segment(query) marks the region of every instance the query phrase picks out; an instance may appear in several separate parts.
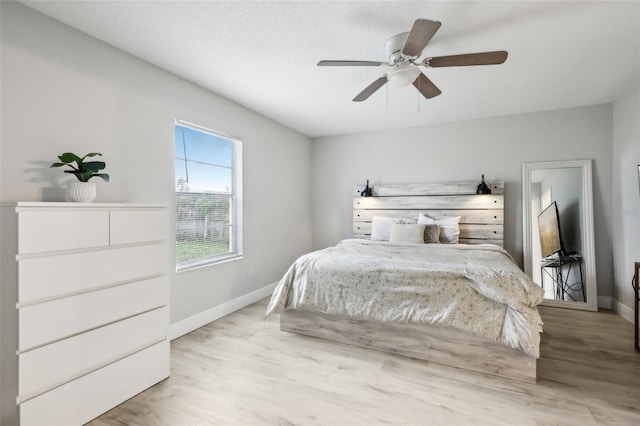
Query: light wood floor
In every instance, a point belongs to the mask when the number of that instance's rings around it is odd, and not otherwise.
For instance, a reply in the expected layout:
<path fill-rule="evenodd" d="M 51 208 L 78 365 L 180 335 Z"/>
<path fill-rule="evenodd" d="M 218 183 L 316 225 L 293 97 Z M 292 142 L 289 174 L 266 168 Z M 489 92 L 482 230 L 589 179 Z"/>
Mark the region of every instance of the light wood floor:
<path fill-rule="evenodd" d="M 633 326 L 615 314 L 607 312 L 594 313 L 550 308 L 540 308 L 545 323 L 536 385 L 523 384 L 426 362 L 414 360 L 279 331 L 278 317 L 263 318 L 267 303 L 263 300 L 180 338 L 172 342 L 171 377 L 94 420 L 90 425 L 385 425 L 640 425 L 640 354 L 633 349 Z"/>

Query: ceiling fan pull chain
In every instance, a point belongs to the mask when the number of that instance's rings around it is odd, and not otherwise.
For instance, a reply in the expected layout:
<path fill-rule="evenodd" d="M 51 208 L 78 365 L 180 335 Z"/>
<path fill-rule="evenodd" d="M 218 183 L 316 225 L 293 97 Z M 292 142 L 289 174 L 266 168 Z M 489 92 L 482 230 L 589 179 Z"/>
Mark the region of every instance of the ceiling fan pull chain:
<path fill-rule="evenodd" d="M 417 95 L 418 102 L 417 109 L 418 114 L 422 113 L 421 112 L 421 101 L 420 103 L 421 95 L 421 89 L 420 91 L 421 82 L 419 78 L 418 80 L 418 91 L 416 95 Z"/>
<path fill-rule="evenodd" d="M 389 85 L 386 85 L 386 110 L 388 113 L 389 109 Z"/>

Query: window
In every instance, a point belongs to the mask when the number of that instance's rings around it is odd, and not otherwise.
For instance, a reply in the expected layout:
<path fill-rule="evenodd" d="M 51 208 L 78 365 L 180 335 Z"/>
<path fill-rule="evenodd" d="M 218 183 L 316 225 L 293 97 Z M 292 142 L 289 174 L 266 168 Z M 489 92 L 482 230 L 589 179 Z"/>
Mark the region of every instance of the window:
<path fill-rule="evenodd" d="M 242 148 L 239 140 L 215 132 L 186 122 L 177 121 L 175 125 L 175 183 L 176 205 L 176 270 L 179 271 L 241 257 L 242 253 L 242 174 L 241 170 Z"/>

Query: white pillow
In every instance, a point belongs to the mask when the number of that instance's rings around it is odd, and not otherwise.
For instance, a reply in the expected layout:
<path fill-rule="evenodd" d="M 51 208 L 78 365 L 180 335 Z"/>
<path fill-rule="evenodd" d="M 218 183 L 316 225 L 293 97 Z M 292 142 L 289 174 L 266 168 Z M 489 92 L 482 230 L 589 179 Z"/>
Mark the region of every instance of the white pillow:
<path fill-rule="evenodd" d="M 378 216 L 372 216 L 372 222 L 371 241 L 389 241 L 391 232 L 391 226 L 395 223 L 416 223 L 415 219 L 399 218 L 384 217 Z"/>
<path fill-rule="evenodd" d="M 396 223 L 392 224 L 390 234 L 390 242 L 401 242 L 420 243 L 424 243 L 424 234 L 426 225 L 420 224 L 404 224 Z"/>
<path fill-rule="evenodd" d="M 440 226 L 440 242 L 444 244 L 457 244 L 459 239 L 460 232 L 459 225 L 460 216 L 442 218 L 440 219 L 435 219 L 420 213 L 418 219 L 418 224 L 432 225 L 434 224 Z"/>

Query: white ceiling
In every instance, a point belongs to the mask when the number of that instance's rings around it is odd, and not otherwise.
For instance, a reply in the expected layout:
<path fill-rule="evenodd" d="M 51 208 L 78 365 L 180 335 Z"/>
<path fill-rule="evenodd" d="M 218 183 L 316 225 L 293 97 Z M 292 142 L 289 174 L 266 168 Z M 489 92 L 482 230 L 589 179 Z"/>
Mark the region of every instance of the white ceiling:
<path fill-rule="evenodd" d="M 416 126 L 435 123 L 612 102 L 638 81 L 640 73 L 640 1 L 418 1 L 223 1 L 24 1 L 28 6 L 312 137 Z M 424 71 L 443 93 L 430 101 L 420 97 L 412 86 L 382 88 L 362 104 L 350 100 L 381 74 L 376 67 L 316 67 L 320 59 L 385 60 L 384 41 L 393 34 L 409 30 L 417 17 L 441 21 L 442 26 L 424 51 L 426 57 L 506 49 L 510 54 L 504 65 L 430 69 Z"/>

